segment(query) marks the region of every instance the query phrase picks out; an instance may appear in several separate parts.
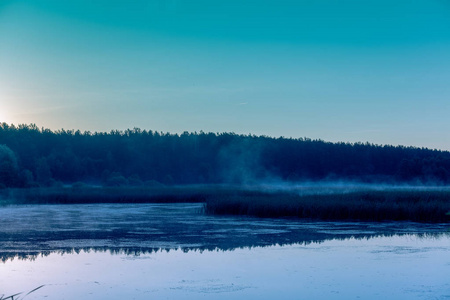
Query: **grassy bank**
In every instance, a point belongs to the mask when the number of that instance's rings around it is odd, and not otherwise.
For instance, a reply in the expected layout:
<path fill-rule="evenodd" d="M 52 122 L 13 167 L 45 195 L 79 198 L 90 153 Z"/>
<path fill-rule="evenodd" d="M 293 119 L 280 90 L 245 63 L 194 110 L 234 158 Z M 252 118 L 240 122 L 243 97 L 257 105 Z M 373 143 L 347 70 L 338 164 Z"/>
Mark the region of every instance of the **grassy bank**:
<path fill-rule="evenodd" d="M 378 190 L 347 192 L 343 193 L 309 194 L 298 195 L 290 193 L 270 193 L 255 195 L 245 195 L 237 194 L 218 199 L 213 197 L 208 199 L 206 209 L 207 213 L 216 214 L 250 215 L 260 217 L 292 217 L 328 220 L 359 220 L 370 221 L 403 220 L 422 222 L 450 222 L 450 191 L 426 190 L 397 190 Z"/>
<path fill-rule="evenodd" d="M 14 189 L 4 190 L 0 196 L 1 198 L 0 203 L 4 204 L 76 204 L 99 203 L 183 203 L 204 202 L 207 192 L 197 188 L 167 188 L 163 187 L 159 188 L 147 187 L 83 187 L 79 188 L 65 187 L 58 187 L 56 188 L 44 188 Z"/>
<path fill-rule="evenodd" d="M 258 197 L 268 194 L 257 190 L 245 188 L 241 186 L 217 185 L 194 185 L 172 186 L 140 187 L 127 186 L 119 187 L 104 187 L 86 186 L 64 187 L 34 188 L 16 189 L 6 189 L 0 190 L 0 205 L 19 204 L 72 204 L 95 203 L 205 203 L 213 200 L 228 199 L 236 195 L 243 197 Z"/>

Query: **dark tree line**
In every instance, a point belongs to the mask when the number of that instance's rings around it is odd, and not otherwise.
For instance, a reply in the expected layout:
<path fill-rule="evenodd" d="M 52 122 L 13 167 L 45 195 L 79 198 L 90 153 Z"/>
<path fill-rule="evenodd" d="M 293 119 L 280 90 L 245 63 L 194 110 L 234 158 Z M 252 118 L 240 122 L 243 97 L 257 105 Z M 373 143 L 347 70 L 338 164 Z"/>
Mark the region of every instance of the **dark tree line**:
<path fill-rule="evenodd" d="M 398 182 L 446 184 L 450 182 L 450 152 L 411 147 L 368 144 L 333 143 L 303 138 L 297 139 L 223 133 L 193 133 L 173 134 L 137 129 L 96 133 L 65 130 L 52 131 L 32 125 L 9 125 L 4 123 L 0 125 L 0 187 L 13 187 L 47 186 L 59 184 L 79 182 L 114 186 L 127 185 L 189 184 L 212 183 L 251 183 L 270 180 L 295 181 L 314 180 L 352 180 L 366 182 Z"/>

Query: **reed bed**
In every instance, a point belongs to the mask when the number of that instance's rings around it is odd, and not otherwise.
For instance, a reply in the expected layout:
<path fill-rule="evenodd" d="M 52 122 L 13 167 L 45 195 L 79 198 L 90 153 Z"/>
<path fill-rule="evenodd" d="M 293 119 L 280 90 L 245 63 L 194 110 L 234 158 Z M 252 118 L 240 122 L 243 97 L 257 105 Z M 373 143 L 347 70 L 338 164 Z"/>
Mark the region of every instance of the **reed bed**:
<path fill-rule="evenodd" d="M 23 292 L 7 296 L 3 295 L 0 295 L 0 300 L 19 300 L 23 299 L 30 294 L 44 287 L 44 285 L 42 285 L 30 291 L 24 295 L 24 293 Z"/>
<path fill-rule="evenodd" d="M 408 190 L 394 190 L 380 191 L 372 190 L 370 191 L 360 191 L 345 193 L 312 194 L 306 195 L 298 195 L 286 193 L 270 193 L 255 195 L 249 195 L 235 194 L 220 198 L 213 197 L 208 199 L 206 205 L 206 212 L 212 214 L 222 214 L 247 215 L 261 217 L 294 217 L 327 220 L 399 221 L 432 222 L 450 222 L 450 191 Z"/>

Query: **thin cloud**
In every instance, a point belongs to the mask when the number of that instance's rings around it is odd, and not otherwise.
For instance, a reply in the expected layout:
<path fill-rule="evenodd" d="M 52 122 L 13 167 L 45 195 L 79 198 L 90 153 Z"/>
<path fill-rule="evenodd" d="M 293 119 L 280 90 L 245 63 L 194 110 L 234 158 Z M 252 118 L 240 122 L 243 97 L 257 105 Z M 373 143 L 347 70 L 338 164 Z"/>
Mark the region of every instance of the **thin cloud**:
<path fill-rule="evenodd" d="M 72 104 L 70 105 L 60 105 L 41 107 L 31 109 L 27 111 L 14 114 L 13 115 L 14 117 L 25 116 L 35 115 L 39 115 L 56 112 L 65 110 L 73 108 L 80 106 L 81 105 L 76 105 Z"/>

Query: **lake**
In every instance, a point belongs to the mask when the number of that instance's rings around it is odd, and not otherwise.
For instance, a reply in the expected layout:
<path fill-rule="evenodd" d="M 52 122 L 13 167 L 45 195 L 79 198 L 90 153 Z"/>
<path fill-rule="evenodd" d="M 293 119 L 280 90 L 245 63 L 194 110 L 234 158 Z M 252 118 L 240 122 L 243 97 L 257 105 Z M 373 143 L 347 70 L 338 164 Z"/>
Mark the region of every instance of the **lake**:
<path fill-rule="evenodd" d="M 0 207 L 0 258 L 0 296 L 30 291 L 39 286 L 45 286 L 25 297 L 25 299 L 176 299 L 423 299 L 450 299 L 450 232 L 447 224 L 424 224 L 408 222 L 322 222 L 294 219 L 261 219 L 248 217 L 204 215 L 202 204 L 87 204 L 83 205 L 30 205 Z"/>

